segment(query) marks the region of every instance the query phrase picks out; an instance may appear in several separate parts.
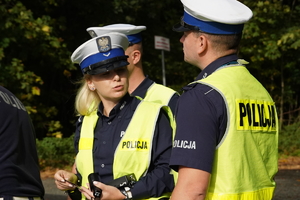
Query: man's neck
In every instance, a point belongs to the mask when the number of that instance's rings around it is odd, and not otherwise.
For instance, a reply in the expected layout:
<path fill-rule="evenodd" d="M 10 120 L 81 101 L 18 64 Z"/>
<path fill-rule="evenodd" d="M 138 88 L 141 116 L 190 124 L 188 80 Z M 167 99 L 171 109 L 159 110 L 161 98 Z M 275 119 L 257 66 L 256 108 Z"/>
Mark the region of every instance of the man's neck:
<path fill-rule="evenodd" d="M 140 72 L 134 72 L 130 75 L 129 80 L 129 86 L 128 91 L 130 95 L 144 80 L 146 78 L 143 72 L 139 71 Z"/>
<path fill-rule="evenodd" d="M 206 54 L 205 57 L 206 55 L 205 59 L 201 59 L 201 62 L 199 61 L 198 69 L 199 68 L 202 70 L 206 68 L 209 64 L 218 59 L 222 57 L 223 57 L 236 53 L 234 50 L 228 50 L 228 51 L 220 53 L 215 52 L 215 54 L 212 50 L 211 54 Z"/>

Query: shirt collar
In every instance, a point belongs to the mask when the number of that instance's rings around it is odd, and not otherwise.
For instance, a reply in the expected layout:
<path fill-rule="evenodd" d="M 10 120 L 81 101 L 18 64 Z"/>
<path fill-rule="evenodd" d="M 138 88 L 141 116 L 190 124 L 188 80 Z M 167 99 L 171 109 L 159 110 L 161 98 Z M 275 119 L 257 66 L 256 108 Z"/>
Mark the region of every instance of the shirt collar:
<path fill-rule="evenodd" d="M 108 118 L 111 119 L 115 117 L 127 104 L 128 106 L 128 104 L 131 99 L 130 95 L 127 93 L 114 108 L 110 111 L 109 116 Z M 104 117 L 103 112 L 104 106 L 103 108 L 103 104 L 101 101 L 98 108 L 97 115 L 100 117 Z"/>
<path fill-rule="evenodd" d="M 236 54 L 233 54 L 219 58 L 211 63 L 204 69 L 201 72 L 197 77 L 196 80 L 200 80 L 207 77 L 208 76 L 218 69 L 220 67 L 224 65 L 229 62 L 238 60 L 238 56 Z"/>

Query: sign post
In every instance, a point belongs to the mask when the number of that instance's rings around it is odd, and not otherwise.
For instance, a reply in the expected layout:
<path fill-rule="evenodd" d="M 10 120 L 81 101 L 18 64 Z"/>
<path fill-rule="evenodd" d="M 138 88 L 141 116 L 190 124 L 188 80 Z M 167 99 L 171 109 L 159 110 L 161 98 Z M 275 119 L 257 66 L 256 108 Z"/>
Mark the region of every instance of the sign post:
<path fill-rule="evenodd" d="M 163 85 L 166 86 L 165 70 L 164 59 L 164 50 L 166 51 L 170 51 L 170 46 L 169 39 L 161 36 L 155 36 L 155 49 L 159 49 L 161 50 L 162 58 L 162 71 Z"/>

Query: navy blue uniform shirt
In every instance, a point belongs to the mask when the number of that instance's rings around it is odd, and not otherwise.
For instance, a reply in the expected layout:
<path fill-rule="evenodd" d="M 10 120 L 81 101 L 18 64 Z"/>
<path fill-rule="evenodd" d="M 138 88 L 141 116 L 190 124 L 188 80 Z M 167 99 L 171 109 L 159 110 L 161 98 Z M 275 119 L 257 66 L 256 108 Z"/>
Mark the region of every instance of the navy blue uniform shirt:
<path fill-rule="evenodd" d="M 183 88 L 184 92 L 180 97 L 178 101 L 177 108 L 175 112 L 176 124 L 176 132 L 170 163 L 171 168 L 177 171 L 179 166 L 183 166 L 202 170 L 211 173 L 214 157 L 216 147 L 221 140 L 225 132 L 227 123 L 227 114 L 225 102 L 221 95 L 217 91 L 206 85 L 197 83 L 188 85 Z M 196 80 L 203 79 L 211 74 L 221 66 L 238 59 L 237 55 L 229 55 L 216 60 L 207 66 L 198 76 Z"/>
<path fill-rule="evenodd" d="M 23 104 L 9 91 L 0 85 L 0 197 L 9 198 L 14 196 L 17 197 L 44 197 L 44 188 L 40 176 L 40 170 L 38 164 L 38 159 L 36 147 L 36 142 L 35 131 L 30 118 Z"/>
<path fill-rule="evenodd" d="M 142 98 L 143 99 L 144 99 L 149 88 L 154 82 L 146 76 L 146 77 L 140 85 L 132 92 L 131 96 L 137 96 Z M 178 98 L 179 98 L 179 96 L 176 92 L 171 98 L 168 105 L 173 113 L 175 112 L 175 110 Z"/>
<path fill-rule="evenodd" d="M 113 162 L 115 150 L 120 141 L 121 138 L 126 130 L 129 123 L 137 106 L 141 102 L 137 98 L 132 97 L 127 94 L 114 108 L 110 113 L 108 118 L 102 114 L 103 106 L 100 102 L 98 113 L 99 117 L 95 130 L 93 154 L 95 172 L 99 172 L 102 183 L 110 183 L 113 179 Z M 151 158 L 151 163 L 147 175 L 138 181 L 131 190 L 134 199 L 139 199 L 146 198 L 150 196 L 159 196 L 165 192 L 171 192 L 174 187 L 173 177 L 170 173 L 169 162 L 172 146 L 172 129 L 165 112 L 161 111 L 158 118 L 154 134 Z M 75 135 L 75 148 L 78 152 L 78 144 L 82 121 L 82 116 L 77 124 L 77 127 Z"/>

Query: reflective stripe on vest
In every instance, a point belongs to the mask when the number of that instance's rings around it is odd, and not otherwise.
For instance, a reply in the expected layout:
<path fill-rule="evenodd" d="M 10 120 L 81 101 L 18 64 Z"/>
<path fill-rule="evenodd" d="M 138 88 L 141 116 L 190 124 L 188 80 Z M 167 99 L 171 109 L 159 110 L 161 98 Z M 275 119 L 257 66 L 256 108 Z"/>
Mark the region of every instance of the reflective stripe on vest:
<path fill-rule="evenodd" d="M 96 125 L 98 119 L 97 110 L 95 110 L 89 115 L 84 116 L 84 121 L 83 119 L 80 135 L 78 150 L 79 150 L 78 154 L 76 156 L 76 168 L 81 172 L 86 172 L 87 175 L 82 175 L 82 179 L 81 182 L 82 186 L 86 186 L 86 183 L 88 183 L 88 179 L 87 178 L 90 173 L 94 172 L 93 163 L 93 154 L 92 156 L 94 137 L 94 129 Z M 82 195 L 84 197 L 81 197 L 85 199 L 86 198 Z"/>
<path fill-rule="evenodd" d="M 146 95 L 144 99 L 145 101 L 149 101 L 157 103 L 164 105 L 168 105 L 170 100 L 171 100 L 172 96 L 177 92 L 173 90 L 172 89 L 156 83 L 153 83 L 148 89 Z"/>
<path fill-rule="evenodd" d="M 141 101 L 141 102 L 136 109 L 124 135 L 119 144 L 115 152 L 113 167 L 113 173 L 114 179 L 131 173 L 135 174 L 137 180 L 146 174 L 148 169 L 151 157 L 152 143 L 153 136 L 155 129 L 158 116 L 162 107 L 167 113 L 168 112 L 174 135 L 175 127 L 173 117 L 169 107 L 154 103 Z M 94 135 L 94 129 L 99 116 L 94 112 L 89 116 L 85 116 L 83 121 L 79 143 L 79 151 L 76 160 L 76 165 L 82 177 L 82 185 L 87 184 L 87 175 L 94 172 L 93 165 L 94 167 L 93 160 L 87 159 L 85 158 L 92 158 L 93 137 L 91 141 L 89 136 Z M 151 199 L 157 199 L 170 196 L 170 194 L 166 194 L 158 198 L 148 198 Z M 82 146 L 85 149 L 81 149 Z M 85 197 L 81 198 L 85 200 Z"/>
<path fill-rule="evenodd" d="M 209 186 L 207 193 L 206 200 L 271 200 L 275 189 L 275 182 L 273 179 L 277 171 L 278 121 L 275 105 L 269 94 L 265 89 L 248 71 L 244 66 L 229 66 L 218 70 L 206 78 L 196 82 L 209 85 L 220 93 L 223 97 L 227 108 L 228 120 L 226 132 L 221 142 L 217 147 Z"/>

